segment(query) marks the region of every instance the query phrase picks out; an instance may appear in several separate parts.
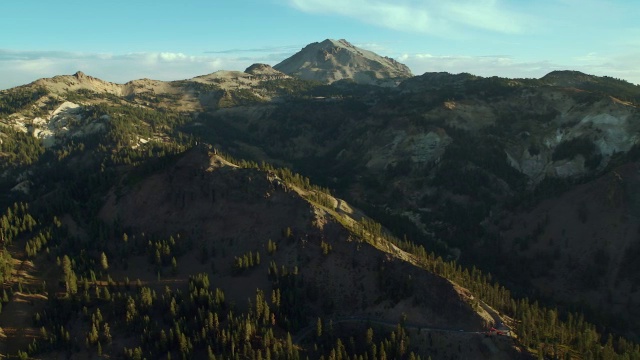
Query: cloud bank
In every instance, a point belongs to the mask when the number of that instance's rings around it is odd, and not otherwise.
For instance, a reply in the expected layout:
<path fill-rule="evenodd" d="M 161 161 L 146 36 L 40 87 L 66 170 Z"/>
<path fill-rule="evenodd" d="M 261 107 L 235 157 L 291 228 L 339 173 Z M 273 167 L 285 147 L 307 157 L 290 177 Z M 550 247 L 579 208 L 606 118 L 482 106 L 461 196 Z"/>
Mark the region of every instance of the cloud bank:
<path fill-rule="evenodd" d="M 122 83 L 135 79 L 146 78 L 161 80 L 180 80 L 210 73 L 220 70 L 242 70 L 254 63 L 259 62 L 273 65 L 293 54 L 296 51 L 288 48 L 273 48 L 273 53 L 263 49 L 259 51 L 238 49 L 197 56 L 176 52 L 114 54 L 47 51 L 22 51 L 0 50 L 0 90 L 29 83 L 40 78 L 73 73 L 80 71 L 107 81 Z M 418 76 L 426 72 L 436 72 L 443 71 L 453 73 L 467 72 L 475 75 L 520 78 L 538 78 L 554 70 L 576 70 L 595 75 L 621 78 L 636 84 L 640 84 L 640 69 L 637 64 L 640 53 L 631 53 L 624 55 L 603 55 L 596 53 L 590 53 L 571 59 L 569 63 L 546 61 L 528 61 L 505 55 L 486 56 L 415 54 L 406 53 L 394 58 L 405 64 Z M 371 43 L 358 45 L 373 51 L 385 50 L 385 46 Z"/>
<path fill-rule="evenodd" d="M 523 61 L 507 55 L 481 56 L 449 55 L 415 54 L 403 54 L 396 59 L 409 66 L 415 75 L 420 75 L 426 72 L 441 72 L 460 73 L 465 72 L 486 77 L 495 76 L 513 78 L 539 78 L 554 70 L 577 70 L 588 74 L 600 76 L 609 76 L 626 80 L 635 84 L 640 84 L 640 70 L 637 66 L 637 59 L 640 58 L 640 53 L 616 56 L 600 55 L 592 53 L 572 59 L 570 64 L 550 61 Z"/>
<path fill-rule="evenodd" d="M 524 62 L 518 61 L 507 55 L 481 56 L 447 55 L 415 54 L 404 54 L 398 58 L 398 61 L 403 62 L 413 70 L 414 74 L 418 75 L 428 72 L 439 72 L 460 73 L 464 72 L 482 76 L 495 76 L 517 78 L 537 78 L 542 76 L 551 71 L 559 69 L 561 66 L 547 61 L 531 62 Z"/>
<path fill-rule="evenodd" d="M 28 83 L 40 78 L 73 73 L 81 71 L 104 80 L 119 83 L 141 78 L 150 78 L 160 80 L 179 80 L 209 73 L 219 70 L 243 70 L 254 62 L 264 57 L 217 56 L 213 55 L 195 56 L 177 52 L 132 53 L 122 54 L 45 51 L 24 51 L 0 50 L 0 90 Z"/>

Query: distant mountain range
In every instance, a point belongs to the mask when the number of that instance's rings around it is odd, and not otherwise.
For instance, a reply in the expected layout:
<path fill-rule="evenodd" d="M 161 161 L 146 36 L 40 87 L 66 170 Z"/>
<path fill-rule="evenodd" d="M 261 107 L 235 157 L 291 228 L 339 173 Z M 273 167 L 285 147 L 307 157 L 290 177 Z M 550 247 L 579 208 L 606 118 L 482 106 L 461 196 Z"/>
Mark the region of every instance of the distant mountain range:
<path fill-rule="evenodd" d="M 640 358 L 640 347 L 623 339 L 607 342 L 605 334 L 621 334 L 640 340 L 640 291 L 638 231 L 640 224 L 640 87 L 617 79 L 559 70 L 538 79 L 514 79 L 434 72 L 413 76 L 405 65 L 336 39 L 309 45 L 276 66 L 253 64 L 244 71 L 221 71 L 179 81 L 135 80 L 117 85 L 80 72 L 40 80 L 0 92 L 0 210 L 0 237 L 7 250 L 0 252 L 0 279 L 13 286 L 0 301 L 0 354 L 28 350 L 33 357 L 69 348 L 87 358 L 100 351 L 114 358 L 199 358 L 215 351 L 217 358 L 232 358 L 242 353 L 248 358 L 317 358 L 341 351 L 343 358 L 385 352 L 388 358 L 410 358 L 409 351 L 434 359 L 559 358 L 612 358 L 611 351 L 630 358 Z M 487 327 L 513 331 L 518 337 L 497 337 Z M 21 271 L 6 271 L 8 254 Z"/>

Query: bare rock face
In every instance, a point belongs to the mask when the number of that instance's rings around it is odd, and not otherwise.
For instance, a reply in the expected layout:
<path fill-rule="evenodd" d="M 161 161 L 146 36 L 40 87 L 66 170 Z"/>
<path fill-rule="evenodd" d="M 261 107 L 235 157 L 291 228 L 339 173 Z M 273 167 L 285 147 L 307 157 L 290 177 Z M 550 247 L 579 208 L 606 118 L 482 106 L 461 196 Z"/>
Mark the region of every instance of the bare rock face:
<path fill-rule="evenodd" d="M 73 75 L 77 78 L 81 80 L 82 79 L 83 79 L 87 77 L 82 71 L 78 71 Z"/>
<path fill-rule="evenodd" d="M 395 86 L 401 81 L 412 76 L 411 72 L 407 66 L 387 57 L 383 57 L 367 50 L 361 49 L 343 39 L 337 40 L 328 39 L 322 42 L 309 44 L 299 52 L 278 64 L 274 68 L 286 74 L 299 77 L 306 80 L 312 80 L 329 83 L 344 79 L 356 81 L 356 83 L 389 86 Z"/>
<path fill-rule="evenodd" d="M 269 65 L 260 63 L 255 63 L 247 68 L 243 73 L 250 75 L 252 79 L 257 80 L 275 80 L 280 79 L 289 78 L 289 76 L 275 69 Z"/>

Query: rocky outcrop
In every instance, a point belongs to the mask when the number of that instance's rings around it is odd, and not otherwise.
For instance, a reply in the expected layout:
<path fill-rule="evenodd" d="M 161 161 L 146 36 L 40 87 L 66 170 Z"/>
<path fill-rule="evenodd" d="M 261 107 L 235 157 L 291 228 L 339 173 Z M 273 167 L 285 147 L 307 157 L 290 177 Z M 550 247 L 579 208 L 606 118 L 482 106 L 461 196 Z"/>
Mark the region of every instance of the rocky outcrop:
<path fill-rule="evenodd" d="M 376 147 L 372 146 L 368 154 L 369 160 L 366 165 L 369 169 L 376 171 L 386 170 L 391 166 L 395 166 L 399 163 L 407 160 L 414 164 L 423 165 L 430 163 L 437 162 L 444 153 L 447 146 L 451 143 L 452 139 L 441 129 L 436 129 L 426 132 L 417 131 L 414 129 L 406 129 L 381 134 L 372 141 L 380 145 Z"/>
<path fill-rule="evenodd" d="M 81 71 L 79 71 L 72 75 L 62 75 L 51 78 L 46 78 L 40 79 L 31 84 L 43 87 L 55 94 L 63 94 L 70 91 L 87 90 L 98 93 L 107 93 L 120 96 L 123 95 L 124 85 L 109 82 L 87 75 Z"/>
<path fill-rule="evenodd" d="M 250 75 L 254 78 L 264 80 L 270 80 L 288 78 L 286 74 L 274 69 L 274 68 L 267 64 L 256 63 L 248 67 L 244 72 Z"/>
<path fill-rule="evenodd" d="M 31 124 L 32 131 L 34 136 L 41 139 L 45 148 L 49 148 L 73 138 L 80 138 L 92 134 L 98 133 L 105 130 L 105 123 L 109 117 L 105 115 L 99 119 L 91 119 L 83 117 L 81 106 L 75 103 L 67 101 L 62 104 L 52 112 L 48 119 L 44 119 L 39 117 L 33 120 Z"/>
<path fill-rule="evenodd" d="M 640 127 L 638 120 L 640 115 L 635 107 L 623 104 L 608 98 L 587 105 L 574 103 L 571 99 L 563 100 L 573 104 L 565 110 L 559 111 L 558 115 L 547 124 L 539 124 L 533 133 L 527 134 L 525 141 L 513 142 L 507 151 L 511 165 L 529 178 L 533 184 L 549 176 L 564 178 L 587 175 L 598 169 L 604 168 L 615 154 L 628 152 L 636 145 L 640 143 Z M 558 156 L 560 146 L 576 148 L 569 156 Z M 581 141 L 584 145 L 580 147 L 571 144 Z M 558 109 L 564 108 L 559 103 Z"/>

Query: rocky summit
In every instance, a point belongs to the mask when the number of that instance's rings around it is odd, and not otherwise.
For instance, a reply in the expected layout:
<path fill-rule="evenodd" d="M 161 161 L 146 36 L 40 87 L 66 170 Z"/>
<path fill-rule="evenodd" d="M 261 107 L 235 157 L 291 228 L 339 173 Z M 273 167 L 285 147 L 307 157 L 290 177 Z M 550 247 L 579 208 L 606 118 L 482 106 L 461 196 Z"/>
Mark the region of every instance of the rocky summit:
<path fill-rule="evenodd" d="M 348 79 L 360 84 L 370 84 L 394 86 L 400 81 L 413 76 L 407 66 L 387 57 L 383 57 L 372 52 L 356 47 L 344 39 L 338 40 L 327 39 L 323 41 L 310 44 L 294 55 L 274 66 L 275 69 L 287 74 L 307 80 L 313 80 L 328 83 Z"/>

